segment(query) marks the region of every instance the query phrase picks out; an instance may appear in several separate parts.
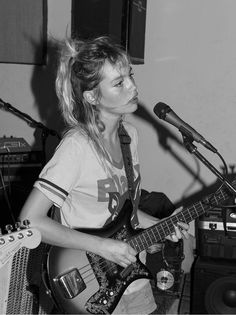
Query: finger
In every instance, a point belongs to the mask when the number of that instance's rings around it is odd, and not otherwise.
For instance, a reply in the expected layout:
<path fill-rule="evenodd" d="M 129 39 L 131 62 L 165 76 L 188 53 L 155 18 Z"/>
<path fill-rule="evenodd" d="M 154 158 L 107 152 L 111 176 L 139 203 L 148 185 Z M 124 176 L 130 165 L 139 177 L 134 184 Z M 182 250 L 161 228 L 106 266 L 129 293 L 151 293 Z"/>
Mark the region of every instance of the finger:
<path fill-rule="evenodd" d="M 124 268 L 128 267 L 128 264 L 122 261 L 121 260 L 118 264 L 122 267 L 124 267 Z"/>
<path fill-rule="evenodd" d="M 176 233 L 173 233 L 171 234 L 166 238 L 173 242 L 178 242 L 179 240 L 177 236 L 176 237 Z"/>
<path fill-rule="evenodd" d="M 133 262 L 131 260 L 126 258 L 127 257 L 123 257 L 120 261 L 119 263 L 121 266 L 126 268 L 128 266 Z"/>
<path fill-rule="evenodd" d="M 130 263 L 132 263 L 136 262 L 136 257 L 137 256 L 129 255 L 128 259 Z"/>
<path fill-rule="evenodd" d="M 179 240 L 179 238 L 175 235 L 177 234 L 173 234 L 170 236 L 172 241 L 174 242 L 178 242 Z"/>
<path fill-rule="evenodd" d="M 183 207 L 181 207 L 179 208 L 174 210 L 174 213 L 173 211 L 172 215 L 176 215 L 177 214 L 183 210 Z"/>
<path fill-rule="evenodd" d="M 176 226 L 174 226 L 175 230 L 175 235 L 178 240 L 183 237 L 182 236 L 180 229 Z"/>
<path fill-rule="evenodd" d="M 183 236 L 187 239 L 189 238 L 189 234 L 188 231 L 187 231 L 183 229 L 181 230 L 180 230 Z"/>
<path fill-rule="evenodd" d="M 136 256 L 137 254 L 136 250 L 130 246 L 128 248 L 128 253 L 133 256 Z"/>
<path fill-rule="evenodd" d="M 188 230 L 189 229 L 189 225 L 186 223 L 180 221 L 176 223 L 178 224 L 177 225 L 183 229 Z"/>

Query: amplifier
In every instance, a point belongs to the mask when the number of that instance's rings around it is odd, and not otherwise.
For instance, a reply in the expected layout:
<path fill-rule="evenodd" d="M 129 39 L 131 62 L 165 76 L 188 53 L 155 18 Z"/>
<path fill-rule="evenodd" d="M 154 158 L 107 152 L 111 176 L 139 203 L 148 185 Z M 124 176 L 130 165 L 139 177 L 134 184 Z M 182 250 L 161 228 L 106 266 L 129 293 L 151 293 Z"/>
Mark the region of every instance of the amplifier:
<path fill-rule="evenodd" d="M 0 138 L 0 154 L 5 154 L 19 152 L 27 152 L 31 150 L 31 148 L 29 144 L 27 143 L 25 139 L 21 138 L 13 137 L 14 136 L 8 137 L 5 136 Z"/>
<path fill-rule="evenodd" d="M 33 186 L 34 181 L 37 179 L 40 172 L 43 166 L 44 156 L 42 151 L 14 152 L 6 154 L 8 155 L 0 153 L 0 170 L 1 174 L 0 181 L 0 200 L 1 206 L 0 223 L 0 227 L 3 228 L 5 224 L 10 224 L 14 223 L 14 219 L 16 221 L 19 213 L 27 197 Z"/>
<path fill-rule="evenodd" d="M 232 259 L 236 259 L 236 212 L 230 209 L 226 209 L 226 231 L 225 233 L 223 221 L 221 213 L 217 215 L 213 215 L 205 216 L 198 221 L 197 236 L 197 250 L 198 254 L 202 257 L 208 257 Z"/>
<path fill-rule="evenodd" d="M 18 182 L 24 180 L 29 186 L 31 183 L 30 179 L 34 178 L 38 176 L 39 172 L 42 168 L 44 155 L 42 151 L 29 151 L 31 152 L 19 153 L 11 153 L 8 155 L 0 155 L 0 169 L 2 173 L 5 183 L 14 182 Z M 1 183 L 0 186 L 1 188 Z"/>

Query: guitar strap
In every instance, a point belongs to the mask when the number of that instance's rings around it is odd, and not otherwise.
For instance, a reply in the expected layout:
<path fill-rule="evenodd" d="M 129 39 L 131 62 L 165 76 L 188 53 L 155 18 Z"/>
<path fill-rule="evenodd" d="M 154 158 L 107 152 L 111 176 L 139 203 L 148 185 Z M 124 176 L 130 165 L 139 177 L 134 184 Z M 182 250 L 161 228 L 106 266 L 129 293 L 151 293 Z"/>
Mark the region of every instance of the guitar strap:
<path fill-rule="evenodd" d="M 119 126 L 118 133 L 119 136 L 122 153 L 124 164 L 127 179 L 128 185 L 128 189 L 130 198 L 133 205 L 134 207 L 134 195 L 135 191 L 134 190 L 134 175 L 132 159 L 130 147 L 131 139 L 128 133 L 124 127 L 121 119 Z"/>

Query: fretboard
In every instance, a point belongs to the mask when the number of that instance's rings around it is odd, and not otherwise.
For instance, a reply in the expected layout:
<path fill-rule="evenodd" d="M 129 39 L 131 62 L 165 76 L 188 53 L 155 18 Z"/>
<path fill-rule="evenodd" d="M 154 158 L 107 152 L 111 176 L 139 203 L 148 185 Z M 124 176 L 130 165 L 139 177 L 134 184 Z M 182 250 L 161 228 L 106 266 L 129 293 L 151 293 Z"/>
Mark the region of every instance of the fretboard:
<path fill-rule="evenodd" d="M 189 223 L 203 214 L 208 210 L 212 209 L 212 205 L 216 205 L 223 201 L 228 199 L 230 196 L 229 192 L 225 189 L 222 188 L 216 193 L 210 195 L 199 202 L 197 202 L 190 206 L 185 208 L 176 214 L 169 217 L 161 221 L 149 228 L 134 236 L 129 239 L 128 243 L 139 252 L 145 250 L 152 245 L 159 242 L 164 241 L 166 237 L 175 231 L 174 225 L 175 227 L 178 222 L 182 222 Z M 236 180 L 232 183 L 235 184 Z"/>

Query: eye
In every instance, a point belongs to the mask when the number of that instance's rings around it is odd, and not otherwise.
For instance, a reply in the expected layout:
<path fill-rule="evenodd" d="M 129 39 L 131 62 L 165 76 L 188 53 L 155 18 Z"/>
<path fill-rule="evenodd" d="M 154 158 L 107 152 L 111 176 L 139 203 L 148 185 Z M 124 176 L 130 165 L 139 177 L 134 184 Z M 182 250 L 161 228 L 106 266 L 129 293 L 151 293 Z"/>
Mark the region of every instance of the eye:
<path fill-rule="evenodd" d="M 130 72 L 129 76 L 132 81 L 134 82 L 135 81 L 134 77 L 134 73 L 132 72 Z"/>
<path fill-rule="evenodd" d="M 123 84 L 123 80 L 120 80 L 119 82 L 115 84 L 115 87 L 121 87 Z"/>

